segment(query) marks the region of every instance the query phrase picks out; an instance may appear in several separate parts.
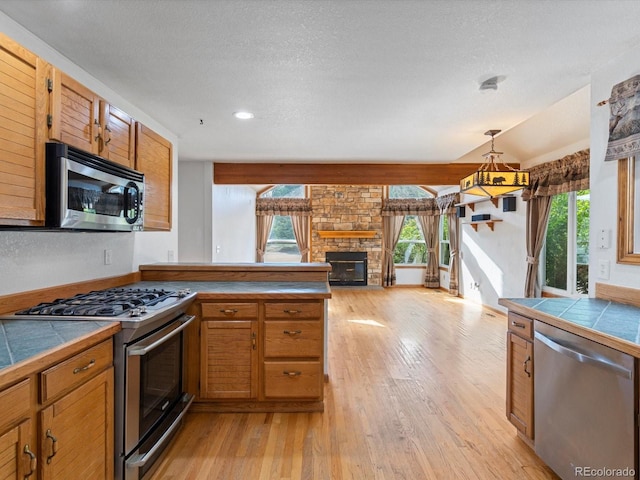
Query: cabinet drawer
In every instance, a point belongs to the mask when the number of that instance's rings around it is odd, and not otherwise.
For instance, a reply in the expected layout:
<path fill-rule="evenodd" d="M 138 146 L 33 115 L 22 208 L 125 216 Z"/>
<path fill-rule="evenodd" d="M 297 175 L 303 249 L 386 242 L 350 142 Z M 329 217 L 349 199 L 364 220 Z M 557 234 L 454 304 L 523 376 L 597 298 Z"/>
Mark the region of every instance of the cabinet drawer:
<path fill-rule="evenodd" d="M 240 318 L 245 319 L 256 319 L 258 315 L 258 303 L 242 303 L 220 302 L 208 302 L 202 304 L 202 314 L 203 318 L 225 319 L 236 319 Z"/>
<path fill-rule="evenodd" d="M 264 353 L 265 357 L 318 357 L 322 355 L 323 346 L 322 343 L 322 323 L 318 320 L 314 321 L 264 321 Z"/>
<path fill-rule="evenodd" d="M 509 312 L 508 317 L 508 330 L 524 338 L 528 339 L 533 340 L 533 321 L 529 318 L 520 315 L 515 313 Z"/>
<path fill-rule="evenodd" d="M 41 403 L 45 403 L 65 391 L 71 388 L 79 385 L 88 379 L 91 378 L 113 364 L 113 351 L 112 340 L 110 339 L 104 342 L 86 350 L 44 371 L 40 374 L 41 392 Z"/>
<path fill-rule="evenodd" d="M 31 390 L 30 379 L 25 379 L 19 383 L 0 392 L 0 404 L 2 407 L 0 414 L 0 427 L 9 425 L 21 419 L 29 416 L 29 411 L 31 402 L 31 398 L 30 394 Z"/>
<path fill-rule="evenodd" d="M 270 362 L 266 361 L 264 364 L 264 393 L 266 398 L 322 398 L 323 374 L 320 361 L 286 362 Z"/>
<path fill-rule="evenodd" d="M 322 318 L 324 302 L 279 302 L 277 303 L 265 303 L 265 318 Z"/>

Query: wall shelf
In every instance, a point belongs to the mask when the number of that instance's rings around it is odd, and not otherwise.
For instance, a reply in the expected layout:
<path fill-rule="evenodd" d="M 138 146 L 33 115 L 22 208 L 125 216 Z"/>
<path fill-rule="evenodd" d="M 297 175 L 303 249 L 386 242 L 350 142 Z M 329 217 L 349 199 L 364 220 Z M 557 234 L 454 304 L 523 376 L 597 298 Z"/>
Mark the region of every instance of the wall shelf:
<path fill-rule="evenodd" d="M 513 195 L 501 195 L 493 197 L 482 197 L 472 200 L 455 204 L 456 207 L 461 206 L 468 206 L 473 213 L 476 204 L 480 203 L 489 202 L 489 201 L 493 204 L 495 208 L 498 208 L 500 198 L 504 198 L 513 197 Z"/>
<path fill-rule="evenodd" d="M 317 232 L 320 238 L 374 238 L 377 232 L 373 230 L 334 230 L 330 231 L 320 230 Z"/>
<path fill-rule="evenodd" d="M 492 231 L 494 231 L 494 223 L 498 222 L 502 222 L 502 220 L 500 219 L 493 219 L 489 220 L 485 220 L 470 222 L 466 222 L 465 224 L 471 225 L 471 226 L 477 233 L 478 227 L 478 225 L 482 224 L 486 224 L 490 229 Z"/>

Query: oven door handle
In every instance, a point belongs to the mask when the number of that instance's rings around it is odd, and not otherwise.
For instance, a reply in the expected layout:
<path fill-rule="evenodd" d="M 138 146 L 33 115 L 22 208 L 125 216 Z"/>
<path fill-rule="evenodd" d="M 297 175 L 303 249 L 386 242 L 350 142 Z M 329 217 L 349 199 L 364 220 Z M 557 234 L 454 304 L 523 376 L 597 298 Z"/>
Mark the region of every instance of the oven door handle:
<path fill-rule="evenodd" d="M 182 410 L 167 430 L 158 440 L 152 448 L 147 453 L 134 455 L 129 459 L 125 461 L 127 468 L 136 468 L 143 467 L 154 455 L 158 449 L 164 446 L 165 442 L 173 433 L 180 424 L 184 416 L 188 410 L 194 399 L 194 395 L 185 394 L 182 401 L 188 403 Z"/>
<path fill-rule="evenodd" d="M 127 352 L 128 356 L 142 356 L 148 353 L 185 329 L 195 318 L 195 316 L 183 315 L 179 320 L 180 325 L 176 326 L 168 333 L 162 336 L 160 339 L 153 341 L 153 337 L 150 339 L 148 344 L 144 341 L 131 347 L 127 348 Z"/>

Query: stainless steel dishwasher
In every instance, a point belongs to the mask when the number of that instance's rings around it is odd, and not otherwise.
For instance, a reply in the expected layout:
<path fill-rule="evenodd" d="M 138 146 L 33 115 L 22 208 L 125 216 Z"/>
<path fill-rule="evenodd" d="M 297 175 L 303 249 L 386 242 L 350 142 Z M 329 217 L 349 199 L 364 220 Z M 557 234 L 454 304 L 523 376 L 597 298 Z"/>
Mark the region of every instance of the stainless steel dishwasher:
<path fill-rule="evenodd" d="M 590 477 L 595 478 L 636 478 L 636 467 L 635 443 L 636 435 L 635 378 L 634 357 L 541 322 L 535 320 L 534 347 L 535 450 L 539 457 L 563 479 Z"/>

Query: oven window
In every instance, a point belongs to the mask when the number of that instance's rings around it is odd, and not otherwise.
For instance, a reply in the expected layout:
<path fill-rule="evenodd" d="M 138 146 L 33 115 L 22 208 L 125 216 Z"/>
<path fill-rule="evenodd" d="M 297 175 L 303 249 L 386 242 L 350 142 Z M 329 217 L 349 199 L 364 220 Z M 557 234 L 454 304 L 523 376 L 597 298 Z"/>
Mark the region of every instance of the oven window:
<path fill-rule="evenodd" d="M 179 400 L 182 390 L 182 334 L 178 334 L 168 340 L 145 355 L 141 357 L 140 386 L 140 433 L 141 439 L 165 413 Z"/>

